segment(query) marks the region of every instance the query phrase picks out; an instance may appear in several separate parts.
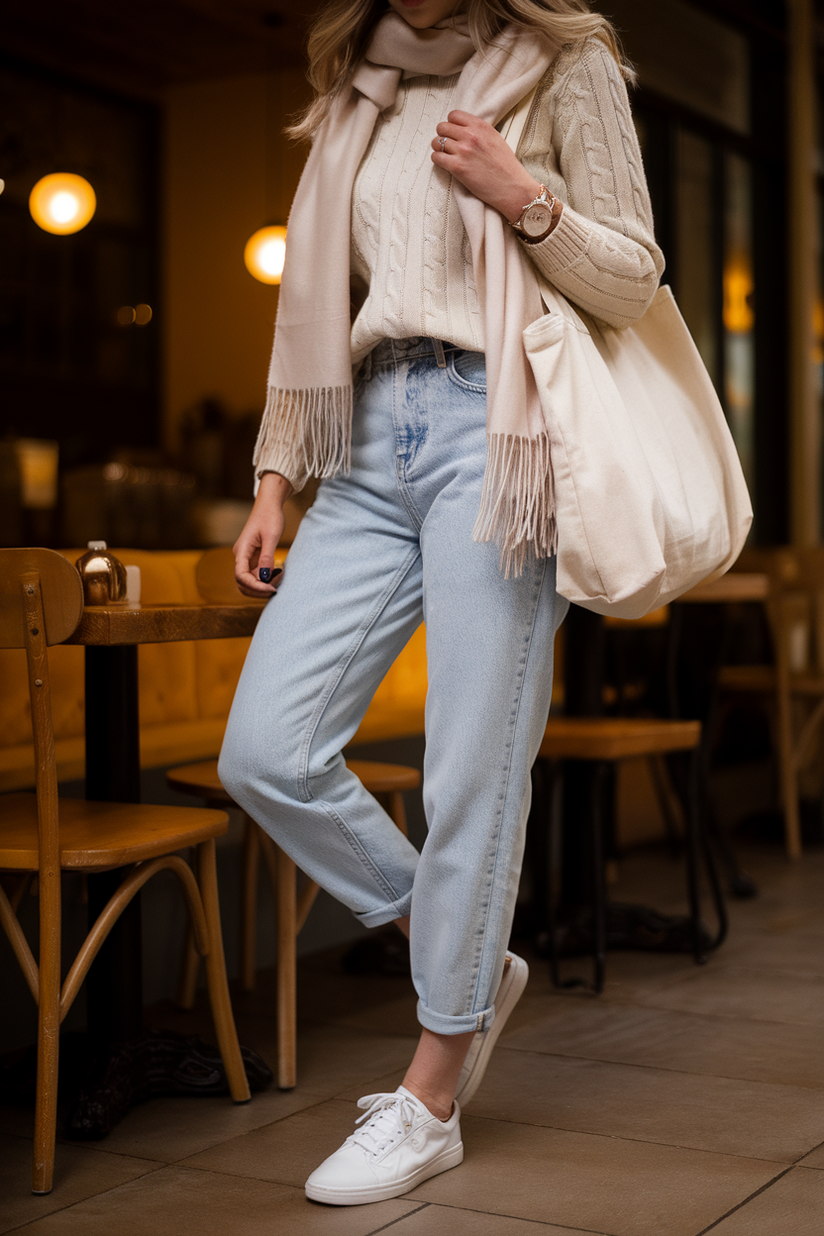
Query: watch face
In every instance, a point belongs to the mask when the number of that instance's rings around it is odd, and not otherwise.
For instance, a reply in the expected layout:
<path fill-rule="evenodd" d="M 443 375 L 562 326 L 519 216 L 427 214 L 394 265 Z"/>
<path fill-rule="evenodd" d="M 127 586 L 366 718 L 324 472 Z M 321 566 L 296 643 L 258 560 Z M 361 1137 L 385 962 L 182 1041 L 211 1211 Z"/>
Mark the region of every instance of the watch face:
<path fill-rule="evenodd" d="M 552 216 L 552 210 L 548 203 L 540 202 L 531 206 L 522 219 L 522 229 L 526 236 L 532 238 L 540 236 L 547 232 L 551 224 Z"/>

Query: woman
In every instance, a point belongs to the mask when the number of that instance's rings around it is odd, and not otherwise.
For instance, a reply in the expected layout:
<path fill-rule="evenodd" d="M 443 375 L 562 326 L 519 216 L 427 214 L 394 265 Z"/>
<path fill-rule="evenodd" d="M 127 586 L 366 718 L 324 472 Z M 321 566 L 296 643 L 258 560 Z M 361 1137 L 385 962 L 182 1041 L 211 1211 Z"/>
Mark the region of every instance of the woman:
<path fill-rule="evenodd" d="M 238 586 L 249 596 L 273 596 L 273 554 L 283 527 L 282 502 L 312 474 L 326 477 L 292 547 L 277 601 L 263 613 L 237 690 L 221 758 L 220 775 L 231 794 L 307 872 L 371 927 L 394 921 L 409 938 L 422 1037 L 399 1090 L 361 1100 L 360 1128 L 306 1182 L 308 1197 L 338 1205 L 394 1197 L 463 1160 L 459 1109 L 477 1089 L 494 1041 L 526 982 L 526 964 L 507 950 L 521 862 L 533 764 L 546 722 L 551 690 L 553 640 L 567 604 L 556 595 L 551 470 L 538 399 L 520 339 L 523 328 L 542 314 L 535 270 L 590 314 L 620 327 L 642 316 L 662 270 L 615 34 L 582 0 L 357 0 L 338 0 L 323 7 L 308 46 L 316 99 L 292 133 L 315 140 L 292 210 L 265 415 L 254 458 L 260 483 L 254 510 L 235 548 Z M 420 856 L 346 768 L 340 751 L 354 733 L 380 680 L 421 620 L 426 621 L 429 682 L 423 791 L 429 834 Z M 517 159 L 494 126 L 538 84 Z"/>

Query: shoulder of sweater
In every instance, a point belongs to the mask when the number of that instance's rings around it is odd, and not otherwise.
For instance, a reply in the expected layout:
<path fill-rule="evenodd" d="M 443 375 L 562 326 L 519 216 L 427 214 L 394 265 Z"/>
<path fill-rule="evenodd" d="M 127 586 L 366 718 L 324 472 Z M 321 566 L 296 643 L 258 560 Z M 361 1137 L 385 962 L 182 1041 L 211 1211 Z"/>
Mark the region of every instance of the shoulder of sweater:
<path fill-rule="evenodd" d="M 586 39 L 563 45 L 550 64 L 541 83 L 538 101 L 545 107 L 549 104 L 557 109 L 572 105 L 573 99 L 583 86 L 587 91 L 605 89 L 619 82 L 624 87 L 623 73 L 607 45 L 598 37 L 592 36 Z"/>
<path fill-rule="evenodd" d="M 562 144 L 576 109 L 603 115 L 606 97 L 610 97 L 612 106 L 629 112 L 629 104 L 622 70 L 603 41 L 594 37 L 561 46 L 543 77 L 525 129 L 518 153 L 521 159 L 541 159 L 554 146 Z"/>

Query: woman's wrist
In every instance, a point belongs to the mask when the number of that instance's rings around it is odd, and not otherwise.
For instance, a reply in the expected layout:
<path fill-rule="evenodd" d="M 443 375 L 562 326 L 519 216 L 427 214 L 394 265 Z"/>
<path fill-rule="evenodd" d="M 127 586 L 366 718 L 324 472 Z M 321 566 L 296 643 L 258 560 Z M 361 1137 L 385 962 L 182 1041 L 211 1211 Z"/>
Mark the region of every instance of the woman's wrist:
<path fill-rule="evenodd" d="M 260 475 L 259 482 L 258 496 L 262 496 L 267 501 L 274 500 L 281 505 L 292 495 L 293 487 L 287 478 L 274 471 L 265 471 Z"/>
<path fill-rule="evenodd" d="M 501 199 L 496 205 L 500 212 L 511 225 L 518 221 L 526 205 L 535 199 L 541 193 L 541 185 L 523 168 L 524 174 L 511 182 L 501 192 Z"/>

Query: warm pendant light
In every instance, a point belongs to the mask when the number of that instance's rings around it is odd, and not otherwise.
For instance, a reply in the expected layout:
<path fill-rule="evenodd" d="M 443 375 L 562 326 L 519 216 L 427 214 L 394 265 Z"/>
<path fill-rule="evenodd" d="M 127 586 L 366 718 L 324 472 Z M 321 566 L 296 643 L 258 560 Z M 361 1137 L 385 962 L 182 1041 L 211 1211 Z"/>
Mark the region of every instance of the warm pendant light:
<path fill-rule="evenodd" d="M 280 223 L 271 220 L 285 220 L 283 172 L 283 157 L 277 146 L 277 137 L 285 115 L 282 74 L 272 65 L 266 75 L 264 97 L 264 196 L 262 218 L 270 220 L 251 235 L 244 248 L 244 264 L 254 278 L 267 285 L 279 285 L 284 267 L 287 229 Z"/>
<path fill-rule="evenodd" d="M 32 189 L 29 199 L 29 207 L 33 220 L 44 230 L 52 234 L 65 235 L 77 232 L 86 226 L 94 215 L 96 207 L 96 195 L 90 183 L 81 176 L 70 173 L 54 173 L 41 178 Z"/>
<path fill-rule="evenodd" d="M 287 228 L 283 226 L 271 225 L 258 229 L 247 242 L 244 251 L 244 261 L 247 268 L 254 277 L 265 284 L 280 284 L 285 258 Z"/>

